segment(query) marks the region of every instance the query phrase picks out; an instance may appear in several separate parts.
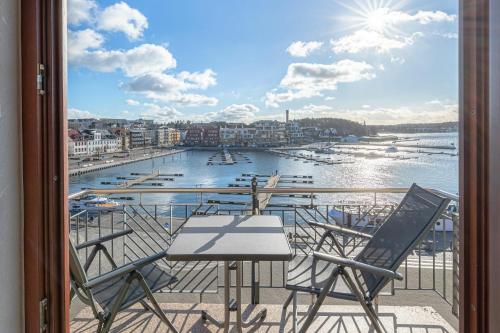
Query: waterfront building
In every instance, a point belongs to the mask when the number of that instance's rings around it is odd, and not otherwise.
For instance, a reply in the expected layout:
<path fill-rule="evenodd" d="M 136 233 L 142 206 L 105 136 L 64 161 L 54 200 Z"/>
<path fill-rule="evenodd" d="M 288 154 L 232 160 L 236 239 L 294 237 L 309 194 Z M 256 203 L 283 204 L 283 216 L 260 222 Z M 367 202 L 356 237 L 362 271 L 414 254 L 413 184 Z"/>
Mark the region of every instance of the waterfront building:
<path fill-rule="evenodd" d="M 106 131 L 90 130 L 83 130 L 77 134 L 73 131 L 70 132 L 68 136 L 68 154 L 71 156 L 89 156 L 117 152 L 122 150 L 122 141 L 121 137 L 113 135 Z"/>
<path fill-rule="evenodd" d="M 329 128 L 322 131 L 319 135 L 320 138 L 323 139 L 332 139 L 337 137 L 337 130 L 333 128 Z"/>
<path fill-rule="evenodd" d="M 158 146 L 159 147 L 171 147 L 175 145 L 179 144 L 181 135 L 180 131 L 174 128 L 170 128 L 166 126 L 162 126 L 155 130 L 155 138 L 154 145 Z"/>
<path fill-rule="evenodd" d="M 207 127 L 203 128 L 202 144 L 205 146 L 215 146 L 219 145 L 220 141 L 219 127 Z"/>
<path fill-rule="evenodd" d="M 286 144 L 287 140 L 286 135 L 286 128 L 285 123 L 274 120 L 264 120 L 254 123 L 253 125 L 256 129 L 254 138 L 255 144 L 260 145 L 266 145 L 274 146 Z"/>
<path fill-rule="evenodd" d="M 151 146 L 154 140 L 155 134 L 155 130 L 151 130 L 144 128 L 131 128 L 129 131 L 130 143 L 130 147 L 131 149 L 148 147 Z"/>
<path fill-rule="evenodd" d="M 178 129 L 172 128 L 167 128 L 166 131 L 167 145 L 171 147 L 179 144 L 181 140 L 181 133 Z"/>
<path fill-rule="evenodd" d="M 192 146 L 201 145 L 203 136 L 203 129 L 198 127 L 192 127 L 194 128 L 189 128 L 185 133 L 184 144 L 190 146 Z"/>
<path fill-rule="evenodd" d="M 285 127 L 286 125 L 286 135 L 288 143 L 292 143 L 294 144 L 303 142 L 304 136 L 301 126 L 297 122 L 293 121 L 287 121 Z M 287 113 L 287 119 L 288 117 L 288 111 Z"/>
<path fill-rule="evenodd" d="M 252 127 L 247 127 L 243 124 L 237 124 L 237 126 L 234 124 L 228 124 L 227 126 L 220 128 L 220 142 L 225 145 L 229 145 L 246 146 L 253 143 L 255 135 L 256 129 Z"/>

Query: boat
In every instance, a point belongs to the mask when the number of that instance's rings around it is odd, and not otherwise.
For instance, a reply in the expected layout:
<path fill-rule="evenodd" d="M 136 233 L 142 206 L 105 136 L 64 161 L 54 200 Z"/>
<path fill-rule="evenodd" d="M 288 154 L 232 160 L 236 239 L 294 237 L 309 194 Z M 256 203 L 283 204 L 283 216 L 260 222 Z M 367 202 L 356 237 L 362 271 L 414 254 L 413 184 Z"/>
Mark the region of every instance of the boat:
<path fill-rule="evenodd" d="M 361 228 L 372 228 L 383 222 L 383 219 L 378 217 L 374 219 L 369 216 L 363 215 L 359 216 L 359 214 L 352 214 L 338 210 L 339 209 L 332 208 L 328 213 L 328 217 L 332 218 L 336 225 L 348 227 Z"/>
<path fill-rule="evenodd" d="M 89 212 L 108 211 L 118 210 L 122 205 L 118 202 L 110 199 L 104 196 L 91 195 L 81 199 L 71 200 L 70 205 L 71 212 L 79 212 L 85 210 Z"/>
<path fill-rule="evenodd" d="M 345 227 L 356 228 L 372 228 L 381 225 L 385 219 L 380 217 L 373 217 L 362 214 L 360 219 L 360 214 L 351 214 L 347 212 L 343 212 L 337 209 L 333 208 L 328 212 L 328 215 L 333 221 L 337 225 Z M 454 224 L 452 218 L 444 217 L 437 220 L 434 227 L 434 232 L 452 232 Z M 458 209 L 456 205 L 452 204 L 448 206 L 447 211 L 448 214 L 456 213 Z"/>
<path fill-rule="evenodd" d="M 394 145 L 392 145 L 388 147 L 385 151 L 387 153 L 393 153 L 398 152 L 398 148 Z"/>

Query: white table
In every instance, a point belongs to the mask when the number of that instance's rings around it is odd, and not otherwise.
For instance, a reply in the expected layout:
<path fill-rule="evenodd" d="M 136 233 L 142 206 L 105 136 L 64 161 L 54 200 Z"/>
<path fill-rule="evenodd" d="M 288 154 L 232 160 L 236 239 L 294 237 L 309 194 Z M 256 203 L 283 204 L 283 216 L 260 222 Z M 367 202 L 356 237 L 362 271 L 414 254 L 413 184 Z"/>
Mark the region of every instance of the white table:
<path fill-rule="evenodd" d="M 236 327 L 240 333 L 244 327 L 252 325 L 265 318 L 267 309 L 262 310 L 252 319 L 246 322 L 242 322 L 241 311 L 241 269 L 242 261 L 289 261 L 292 257 L 292 252 L 284 231 L 280 217 L 270 215 L 246 216 L 215 215 L 213 216 L 198 216 L 189 218 L 167 252 L 167 259 L 178 261 L 224 261 L 224 322 L 219 321 L 206 312 L 202 314 L 203 319 L 208 320 L 227 331 L 229 330 L 230 314 L 230 264 L 235 261 L 236 271 Z"/>

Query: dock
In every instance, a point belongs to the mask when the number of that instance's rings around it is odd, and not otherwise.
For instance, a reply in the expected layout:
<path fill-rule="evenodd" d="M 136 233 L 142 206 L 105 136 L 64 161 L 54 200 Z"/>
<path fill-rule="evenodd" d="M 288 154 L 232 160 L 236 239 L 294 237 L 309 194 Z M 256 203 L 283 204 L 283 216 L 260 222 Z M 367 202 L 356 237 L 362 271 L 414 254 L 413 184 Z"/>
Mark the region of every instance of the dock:
<path fill-rule="evenodd" d="M 133 186 L 141 184 L 145 182 L 154 178 L 159 177 L 160 174 L 159 169 L 158 171 L 154 171 L 153 173 L 141 176 L 135 179 L 128 180 L 117 186 L 120 188 L 129 188 Z"/>
<path fill-rule="evenodd" d="M 258 195 L 257 193 L 257 198 L 259 205 L 259 209 L 265 209 L 270 201 L 272 196 L 272 193 L 259 193 Z M 275 175 L 271 175 L 268 180 L 264 188 L 276 188 L 279 182 L 280 178 L 281 177 L 277 174 Z"/>

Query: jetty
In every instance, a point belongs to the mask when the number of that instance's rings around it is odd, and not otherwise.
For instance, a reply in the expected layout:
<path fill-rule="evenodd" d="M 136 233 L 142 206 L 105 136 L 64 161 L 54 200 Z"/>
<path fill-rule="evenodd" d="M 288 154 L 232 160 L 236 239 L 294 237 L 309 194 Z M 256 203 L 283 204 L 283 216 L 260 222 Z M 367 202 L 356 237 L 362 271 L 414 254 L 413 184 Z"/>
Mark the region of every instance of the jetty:
<path fill-rule="evenodd" d="M 120 188 L 129 188 L 133 186 L 145 183 L 145 182 L 154 178 L 159 177 L 159 175 L 160 175 L 159 170 L 150 174 L 144 175 L 137 178 L 136 179 L 128 180 L 117 186 Z M 155 186 L 160 186 L 158 185 L 152 185 Z"/>
<path fill-rule="evenodd" d="M 257 199 L 259 204 L 258 206 L 261 210 L 266 208 L 271 199 L 272 195 L 272 193 L 261 193 L 257 194 Z M 280 178 L 281 177 L 277 174 L 270 176 L 269 178 L 264 186 L 264 188 L 276 188 L 279 182 Z"/>
<path fill-rule="evenodd" d="M 222 160 L 223 158 L 223 163 L 228 164 L 226 165 L 231 165 L 235 163 L 232 157 L 232 156 L 227 149 L 224 149 L 223 154 Z"/>

